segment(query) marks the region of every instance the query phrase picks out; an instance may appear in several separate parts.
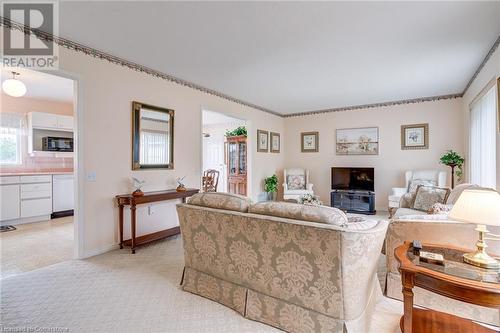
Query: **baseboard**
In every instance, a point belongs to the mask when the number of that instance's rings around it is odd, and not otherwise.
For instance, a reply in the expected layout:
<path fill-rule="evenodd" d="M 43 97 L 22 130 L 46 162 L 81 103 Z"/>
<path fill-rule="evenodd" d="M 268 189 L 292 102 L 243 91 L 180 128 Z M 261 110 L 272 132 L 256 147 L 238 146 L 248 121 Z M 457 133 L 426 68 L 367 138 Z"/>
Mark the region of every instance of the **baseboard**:
<path fill-rule="evenodd" d="M 119 244 L 114 244 L 101 248 L 102 249 L 90 250 L 86 250 L 84 251 L 84 255 L 80 258 L 78 259 L 84 259 L 99 255 L 118 249 L 119 249 Z"/>

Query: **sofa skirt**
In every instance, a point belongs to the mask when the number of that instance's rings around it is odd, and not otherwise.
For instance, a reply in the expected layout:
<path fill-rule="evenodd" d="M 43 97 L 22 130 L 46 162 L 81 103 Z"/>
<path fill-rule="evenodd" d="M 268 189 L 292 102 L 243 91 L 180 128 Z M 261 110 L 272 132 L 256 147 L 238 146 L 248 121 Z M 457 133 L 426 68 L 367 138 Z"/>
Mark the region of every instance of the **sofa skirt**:
<path fill-rule="evenodd" d="M 379 288 L 375 287 L 368 306 L 360 317 L 349 321 L 331 317 L 289 302 L 267 295 L 196 270 L 186 266 L 181 283 L 183 290 L 215 301 L 234 310 L 246 318 L 267 324 L 290 333 L 319 333 L 367 332 L 375 304 L 381 295 L 380 286 L 375 277 L 374 282 Z"/>
<path fill-rule="evenodd" d="M 427 290 L 415 286 L 414 291 L 414 304 L 419 306 L 450 314 L 495 326 L 500 326 L 500 311 L 497 309 L 480 306 L 467 303 L 439 295 Z M 399 300 L 403 300 L 401 279 L 400 275 L 389 272 L 387 275 L 387 296 Z"/>

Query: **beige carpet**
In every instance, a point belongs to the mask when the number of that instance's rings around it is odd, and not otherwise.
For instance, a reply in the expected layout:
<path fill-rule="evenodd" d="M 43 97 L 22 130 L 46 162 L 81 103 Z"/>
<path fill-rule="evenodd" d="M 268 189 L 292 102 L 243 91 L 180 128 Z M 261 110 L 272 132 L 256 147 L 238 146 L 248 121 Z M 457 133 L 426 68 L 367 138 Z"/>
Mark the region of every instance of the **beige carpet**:
<path fill-rule="evenodd" d="M 0 277 L 2 278 L 15 275 L 36 269 L 72 259 L 74 251 L 74 233 L 73 216 L 46 221 L 26 224 L 16 225 L 17 230 L 0 233 Z"/>
<path fill-rule="evenodd" d="M 42 327 L 47 328 L 67 328 L 71 332 L 280 332 L 275 328 L 245 319 L 232 310 L 219 304 L 181 290 L 179 284 L 183 265 L 182 244 L 180 236 L 139 249 L 134 256 L 127 250 L 118 250 L 85 260 L 71 260 L 33 271 L 1 279 L 1 323 L 6 328 Z M 376 306 L 376 313 L 372 322 L 372 333 L 399 333 L 398 322 L 402 312 L 402 303 L 385 298 Z"/>

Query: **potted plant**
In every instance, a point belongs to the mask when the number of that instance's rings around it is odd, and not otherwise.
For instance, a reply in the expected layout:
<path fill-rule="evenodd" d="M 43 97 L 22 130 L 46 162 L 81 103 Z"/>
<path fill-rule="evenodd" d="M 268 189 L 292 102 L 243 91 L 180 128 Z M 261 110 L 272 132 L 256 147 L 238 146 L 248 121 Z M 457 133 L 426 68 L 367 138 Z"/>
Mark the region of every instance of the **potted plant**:
<path fill-rule="evenodd" d="M 451 167 L 451 184 L 452 190 L 454 187 L 454 176 L 456 175 L 459 182 L 462 178 L 463 172 L 462 168 L 465 160 L 461 155 L 456 152 L 452 150 L 448 150 L 440 159 L 440 163 L 448 166 Z M 457 168 L 456 172 L 455 168 Z"/>
<path fill-rule="evenodd" d="M 226 137 L 241 136 L 247 136 L 247 130 L 245 126 L 241 126 L 231 131 L 226 131 L 225 135 Z"/>
<path fill-rule="evenodd" d="M 276 175 L 267 178 L 265 178 L 265 191 L 266 191 L 268 195 L 268 199 L 272 201 L 275 201 L 277 196 L 277 191 L 278 179 Z"/>

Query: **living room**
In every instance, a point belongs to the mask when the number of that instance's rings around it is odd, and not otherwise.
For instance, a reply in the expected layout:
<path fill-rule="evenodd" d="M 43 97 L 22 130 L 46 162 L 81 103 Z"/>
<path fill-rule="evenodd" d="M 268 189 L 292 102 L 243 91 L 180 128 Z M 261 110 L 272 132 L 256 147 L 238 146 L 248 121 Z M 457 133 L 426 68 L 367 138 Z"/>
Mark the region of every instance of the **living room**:
<path fill-rule="evenodd" d="M 400 318 L 407 315 L 400 291 L 402 282 L 394 252 L 405 240 L 475 249 L 478 238 L 475 223 L 437 222 L 438 230 L 426 226 L 428 208 L 421 208 L 417 222 L 389 219 L 389 209 L 402 210 L 401 201 L 408 191 L 406 173 L 423 170 L 446 175 L 442 185 L 436 175 L 431 187 L 446 189 L 435 203 L 447 206 L 453 180 L 457 188 L 470 183 L 497 191 L 500 183 L 500 146 L 498 96 L 500 69 L 500 2 L 378 2 L 368 3 L 326 2 L 163 2 L 145 3 L 133 2 L 59 2 L 55 13 L 57 24 L 51 31 L 23 25 L 15 16 L 1 15 L 2 34 L 13 40 L 44 41 L 54 46 L 58 64 L 52 68 L 33 68 L 75 81 L 75 184 L 74 259 L 0 280 L 3 328 L 50 327 L 84 332 L 153 331 L 184 332 L 208 331 L 221 332 L 290 331 L 400 332 Z M 218 192 L 203 191 L 209 179 L 205 178 L 203 110 L 245 121 L 245 197 L 234 202 Z M 413 304 L 442 312 L 448 307 L 451 316 L 468 321 L 463 328 L 498 330 L 499 280 L 477 286 L 470 302 L 432 298 L 419 288 Z M 373 168 L 374 215 L 337 211 L 331 201 L 332 168 Z M 252 218 L 252 226 L 271 236 L 270 224 L 284 232 L 273 239 L 278 245 L 289 231 L 293 242 L 281 249 L 274 245 L 269 273 L 283 279 L 281 286 L 266 294 L 244 274 L 266 266 L 267 238 L 244 228 L 225 255 L 218 252 L 230 230 L 210 229 L 207 238 L 195 238 L 196 234 L 230 218 L 236 223 Z M 140 124 L 144 119 L 167 126 L 148 130 L 167 136 L 161 163 L 145 163 L 140 152 L 145 146 Z M 307 170 L 307 177 L 298 178 L 300 187 L 324 205 L 314 212 L 315 205 L 288 204 L 286 169 Z M 369 268 L 364 278 L 348 280 L 320 279 L 321 258 L 336 267 L 326 275 Z M 343 148 L 342 134 L 359 131 L 371 140 L 365 152 Z M 296 279 L 286 286 L 287 266 L 294 267 L 294 255 L 279 255 L 299 249 L 302 236 L 307 260 L 299 265 Z M 245 302 L 231 305 L 213 295 L 214 285 L 237 286 L 229 292 Z M 311 289 L 321 284 L 333 294 L 321 307 L 312 289 L 301 290 L 294 282 L 307 280 Z M 192 288 L 193 271 L 208 273 L 208 294 Z M 273 304 L 274 300 L 289 318 L 281 322 L 255 304 Z M 451 150 L 465 160 L 454 171 L 440 159 Z M 348 293 L 356 293 L 356 288 L 378 296 L 350 304 Z M 220 260 L 232 261 L 231 250 L 235 253 L 234 267 L 216 273 Z M 347 238 L 372 233 L 375 241 L 364 240 L 365 248 Z M 276 174 L 276 202 L 264 180 Z M 357 225 L 370 231 L 342 232 L 345 224 Z M 487 240 L 489 254 L 499 255 L 498 242 Z M 481 105 L 477 113 L 493 121 L 478 121 L 470 115 Z M 306 238 L 314 236 L 321 240 L 319 249 Z M 238 205 L 237 210 L 223 211 L 224 203 Z M 323 217 L 339 227 L 319 225 Z M 500 223 L 495 211 L 492 219 L 480 224 Z M 478 301 L 488 291 L 492 302 Z M 456 223 L 452 232 L 440 223 Z M 199 258 L 212 263 L 214 267 L 204 267 Z M 412 147 L 410 132 L 418 136 Z M 387 272 L 391 290 L 385 291 Z M 403 193 L 394 193 L 393 188 L 405 188 Z M 371 283 L 377 272 L 380 284 Z M 412 328 L 401 326 L 401 332 L 410 332 Z M 255 243 L 245 238 L 245 233 L 254 237 Z M 2 178 L 9 176 L 2 164 Z M 487 226 L 494 235 L 500 230 Z M 438 306 L 424 302 L 426 297 Z"/>

